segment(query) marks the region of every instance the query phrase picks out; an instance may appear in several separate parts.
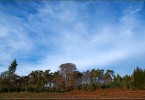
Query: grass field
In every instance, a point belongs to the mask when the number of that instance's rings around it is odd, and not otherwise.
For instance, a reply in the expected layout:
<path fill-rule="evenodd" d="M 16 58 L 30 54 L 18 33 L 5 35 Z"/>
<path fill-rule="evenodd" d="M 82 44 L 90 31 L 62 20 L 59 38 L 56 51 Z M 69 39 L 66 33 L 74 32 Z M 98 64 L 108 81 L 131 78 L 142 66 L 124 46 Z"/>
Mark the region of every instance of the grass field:
<path fill-rule="evenodd" d="M 47 92 L 37 93 L 28 93 L 24 92 L 16 93 L 17 92 L 13 93 L 0 93 L 0 99 L 5 98 L 18 99 L 22 99 L 20 98 L 25 99 L 98 99 L 96 98 L 103 99 L 131 99 L 140 98 L 145 99 L 145 90 L 129 90 L 113 89 L 106 89 L 102 90 L 97 90 L 93 92 L 76 91 L 69 92 L 65 93 L 51 93 Z"/>

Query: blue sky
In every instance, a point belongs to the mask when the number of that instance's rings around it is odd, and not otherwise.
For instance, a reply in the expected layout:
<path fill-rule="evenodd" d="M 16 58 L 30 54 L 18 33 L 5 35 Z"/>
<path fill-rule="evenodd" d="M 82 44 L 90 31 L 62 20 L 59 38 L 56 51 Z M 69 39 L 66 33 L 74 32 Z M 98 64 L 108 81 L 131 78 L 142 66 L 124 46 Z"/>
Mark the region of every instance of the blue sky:
<path fill-rule="evenodd" d="M 43 70 L 50 69 L 53 71 L 57 71 L 62 63 L 70 62 L 76 64 L 78 71 L 84 71 L 88 69 L 111 69 L 120 74 L 120 75 L 131 74 L 136 66 L 139 66 L 145 69 L 145 5 L 143 1 L 119 1 L 113 0 L 109 1 L 95 1 L 91 0 L 81 1 L 66 0 L 62 1 L 49 1 L 45 0 L 41 1 L 34 0 L 26 1 L 25 0 L 19 1 L 20 0 L 12 1 L 0 1 L 0 72 L 7 70 L 8 66 L 12 60 L 17 59 L 18 65 L 16 73 L 20 75 L 25 75 L 29 74 L 33 70 Z"/>

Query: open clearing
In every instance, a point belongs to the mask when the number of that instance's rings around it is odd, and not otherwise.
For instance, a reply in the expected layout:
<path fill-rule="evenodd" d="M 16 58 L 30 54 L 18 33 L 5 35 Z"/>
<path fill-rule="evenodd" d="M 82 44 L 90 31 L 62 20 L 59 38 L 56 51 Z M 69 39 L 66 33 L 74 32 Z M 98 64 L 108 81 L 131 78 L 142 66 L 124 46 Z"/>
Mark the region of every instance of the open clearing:
<path fill-rule="evenodd" d="M 101 99 L 109 99 L 107 98 L 112 99 L 140 99 L 138 98 L 142 99 L 145 98 L 145 90 L 130 90 L 114 89 L 100 89 L 102 90 L 97 90 L 93 92 L 76 91 L 69 92 L 63 93 L 51 93 L 47 92 L 35 93 L 19 92 L 21 93 L 0 93 L 0 99 L 2 98 L 21 99 L 21 98 L 24 99 L 41 99 L 39 98 L 44 99 L 98 99 L 96 98 Z"/>

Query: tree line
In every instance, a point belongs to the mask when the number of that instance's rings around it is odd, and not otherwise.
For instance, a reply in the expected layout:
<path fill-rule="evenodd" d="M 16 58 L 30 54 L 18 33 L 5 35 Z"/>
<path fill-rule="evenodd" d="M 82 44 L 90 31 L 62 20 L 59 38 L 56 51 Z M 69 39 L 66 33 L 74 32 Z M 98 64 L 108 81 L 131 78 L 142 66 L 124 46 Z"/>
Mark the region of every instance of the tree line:
<path fill-rule="evenodd" d="M 132 75 L 126 75 L 122 77 L 118 74 L 116 76 L 113 70 L 109 70 L 105 71 L 102 69 L 95 69 L 89 70 L 82 72 L 78 71 L 75 64 L 71 63 L 69 63 L 61 64 L 58 71 L 52 72 L 49 69 L 44 71 L 40 70 L 36 70 L 31 72 L 31 73 L 26 76 L 20 76 L 15 73 L 16 69 L 18 65 L 16 59 L 9 65 L 8 70 L 1 72 L 0 77 L 0 92 L 42 92 L 46 91 L 51 92 L 66 92 L 74 90 L 93 91 L 97 90 L 98 89 L 117 88 L 124 89 L 145 89 L 145 70 L 142 69 L 138 67 L 137 66 Z"/>

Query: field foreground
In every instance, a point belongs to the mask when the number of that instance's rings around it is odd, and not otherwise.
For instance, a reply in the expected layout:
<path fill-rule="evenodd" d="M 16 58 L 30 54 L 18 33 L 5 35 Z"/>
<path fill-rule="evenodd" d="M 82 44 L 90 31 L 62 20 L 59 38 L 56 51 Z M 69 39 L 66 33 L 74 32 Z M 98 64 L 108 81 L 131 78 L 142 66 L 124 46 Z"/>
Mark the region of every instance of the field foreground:
<path fill-rule="evenodd" d="M 28 93 L 24 92 L 16 93 L 0 93 L 0 99 L 4 98 L 19 99 L 145 99 L 145 90 L 130 90 L 114 89 L 104 89 L 100 90 L 97 90 L 93 92 L 76 91 L 69 92 L 65 93 L 51 93 L 47 92 L 37 93 Z"/>

